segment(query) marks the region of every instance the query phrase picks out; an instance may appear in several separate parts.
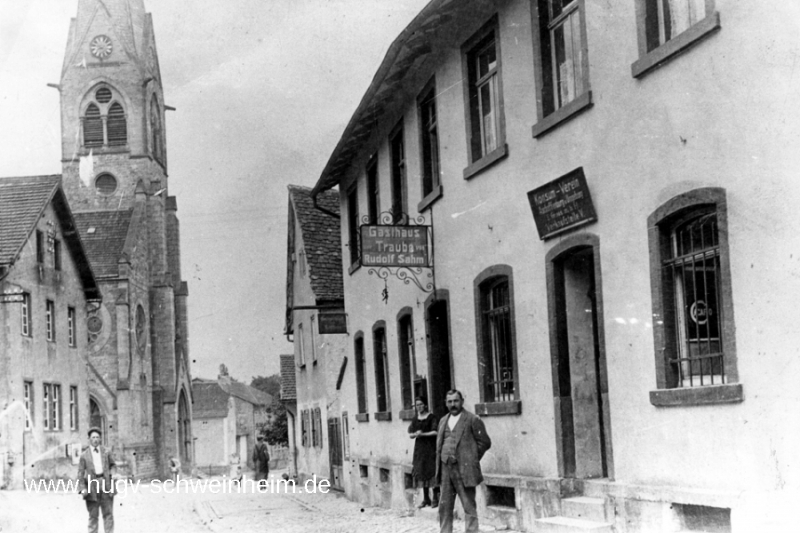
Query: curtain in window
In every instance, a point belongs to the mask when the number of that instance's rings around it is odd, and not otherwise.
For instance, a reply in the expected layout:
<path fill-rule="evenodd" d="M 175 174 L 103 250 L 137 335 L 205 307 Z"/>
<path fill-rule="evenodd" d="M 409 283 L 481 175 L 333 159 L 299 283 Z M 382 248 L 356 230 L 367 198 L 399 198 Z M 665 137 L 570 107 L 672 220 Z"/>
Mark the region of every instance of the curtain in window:
<path fill-rule="evenodd" d="M 705 0 L 662 0 L 659 5 L 660 9 L 659 19 L 662 21 L 661 34 L 661 42 L 663 43 L 675 37 L 689 28 L 697 22 L 705 17 Z"/>

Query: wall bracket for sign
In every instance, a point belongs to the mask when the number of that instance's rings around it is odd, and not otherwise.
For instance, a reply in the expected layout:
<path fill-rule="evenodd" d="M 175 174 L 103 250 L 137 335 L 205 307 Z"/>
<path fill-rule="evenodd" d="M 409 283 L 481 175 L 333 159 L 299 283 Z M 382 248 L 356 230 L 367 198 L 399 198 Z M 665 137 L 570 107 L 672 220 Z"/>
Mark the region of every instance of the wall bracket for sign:
<path fill-rule="evenodd" d="M 377 276 L 385 282 L 382 292 L 382 300 L 387 304 L 389 296 L 388 279 L 394 277 L 407 285 L 414 284 L 423 292 L 432 292 L 435 287 L 433 260 L 433 230 L 431 225 L 426 225 L 424 216 L 413 218 L 404 213 L 382 212 L 377 225 L 370 216 L 363 216 L 360 228 L 360 252 L 361 266 L 369 267 L 368 274 Z"/>

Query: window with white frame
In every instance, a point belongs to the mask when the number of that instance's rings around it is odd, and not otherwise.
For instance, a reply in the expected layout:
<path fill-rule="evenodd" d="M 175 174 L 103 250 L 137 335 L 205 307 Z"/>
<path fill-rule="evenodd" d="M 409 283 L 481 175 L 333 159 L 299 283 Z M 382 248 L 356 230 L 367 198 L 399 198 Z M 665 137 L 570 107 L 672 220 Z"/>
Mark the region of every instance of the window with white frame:
<path fill-rule="evenodd" d="M 33 382 L 29 381 L 25 381 L 23 387 L 23 394 L 25 413 L 25 429 L 28 430 L 32 429 L 34 417 L 34 408 L 33 410 L 34 401 Z"/>
<path fill-rule="evenodd" d="M 470 166 L 496 154 L 498 150 L 505 147 L 504 121 L 502 107 L 501 66 L 497 22 L 494 18 L 465 44 L 465 54 L 468 100 L 467 105 L 470 140 L 469 145 Z M 469 177 L 470 171 L 465 170 L 465 177 Z"/>
<path fill-rule="evenodd" d="M 67 320 L 68 318 L 68 342 L 70 347 L 75 347 L 77 342 L 76 327 L 76 317 L 75 308 L 71 307 L 68 307 Z"/>
<path fill-rule="evenodd" d="M 60 384 L 43 383 L 43 429 L 51 431 L 58 431 L 61 427 L 60 415 L 61 413 L 61 403 Z"/>
<path fill-rule="evenodd" d="M 53 342 L 56 340 L 55 319 L 55 305 L 53 301 L 47 299 L 46 304 L 46 337 L 48 341 Z"/>
<path fill-rule="evenodd" d="M 70 386 L 69 411 L 69 424 L 70 430 L 78 430 L 78 388 L 75 386 Z"/>
<path fill-rule="evenodd" d="M 21 309 L 21 334 L 28 337 L 32 337 L 32 319 L 31 298 L 30 293 L 25 292 L 22 296 Z"/>
<path fill-rule="evenodd" d="M 441 180 L 440 175 L 440 158 L 439 147 L 438 118 L 436 104 L 436 88 L 435 79 L 431 79 L 423 90 L 418 100 L 418 107 L 420 126 L 422 177 L 422 195 L 423 199 L 440 193 Z"/>
<path fill-rule="evenodd" d="M 316 316 L 312 314 L 310 322 L 310 342 L 312 354 L 312 361 L 315 365 L 317 361 L 317 347 L 316 345 L 317 341 L 315 333 L 315 326 Z"/>
<path fill-rule="evenodd" d="M 534 16 L 534 47 L 535 55 L 539 60 L 534 62 L 538 95 L 538 122 L 533 131 L 536 137 L 585 108 L 591 103 L 587 55 L 588 50 L 584 17 L 585 7 L 585 0 L 532 0 L 532 9 Z"/>
<path fill-rule="evenodd" d="M 636 0 L 636 6 L 638 26 L 639 58 L 632 67 L 634 77 L 638 77 L 682 52 L 720 27 L 720 16 L 715 10 L 715 0 Z"/>

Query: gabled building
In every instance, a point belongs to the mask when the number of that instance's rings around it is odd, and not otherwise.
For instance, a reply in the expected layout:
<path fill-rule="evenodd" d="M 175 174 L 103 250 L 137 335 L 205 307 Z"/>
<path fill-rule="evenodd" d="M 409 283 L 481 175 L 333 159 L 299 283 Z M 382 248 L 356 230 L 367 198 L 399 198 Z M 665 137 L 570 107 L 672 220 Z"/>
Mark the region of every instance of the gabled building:
<path fill-rule="evenodd" d="M 800 124 L 795 118 L 800 81 L 786 70 L 797 47 L 796 7 L 756 10 L 754 3 L 713 0 L 650 2 L 432 0 L 393 42 L 311 194 L 318 198 L 336 186 L 340 194 L 342 271 L 349 330 L 347 380 L 355 385 L 357 397 L 340 401 L 352 420 L 345 489 L 359 501 L 408 507 L 413 493 L 406 490 L 414 442 L 406 434 L 414 394 L 423 393 L 437 414 L 443 414 L 443 392 L 454 387 L 465 393 L 467 408 L 481 415 L 494 444 L 482 461 L 486 482 L 478 492 L 481 520 L 524 530 L 669 531 L 745 531 L 789 529 L 788 496 L 800 489 L 800 470 L 792 460 L 800 444 L 800 423 L 790 413 L 800 402 L 793 378 L 800 372 L 799 335 L 790 311 L 800 290 L 795 244 L 800 220 L 795 166 Z M 427 243 L 413 239 L 427 225 Z"/>
<path fill-rule="evenodd" d="M 348 363 L 345 354 L 347 325 L 342 284 L 338 194 L 334 192 L 320 194 L 313 202 L 310 188 L 290 185 L 286 287 L 287 291 L 285 332 L 294 343 L 296 410 L 287 405 L 294 428 L 290 430 L 297 475 L 302 478 L 313 476 L 329 479 L 332 486 L 342 488 L 344 484 L 342 453 L 343 419 L 342 399 L 347 393 L 342 387 L 342 380 Z"/>
<path fill-rule="evenodd" d="M 0 408 L 0 488 L 22 489 L 24 479 L 52 479 L 72 476 L 89 423 L 89 388 L 87 374 L 95 369 L 88 356 L 86 312 L 101 305 L 101 295 L 61 184 L 60 175 L 11 178 L 0 178 Z"/>
<path fill-rule="evenodd" d="M 191 418 L 192 392 L 188 347 L 187 286 L 181 275 L 180 238 L 176 198 L 169 195 L 165 121 L 166 107 L 152 20 L 141 0 L 78 0 L 77 16 L 71 21 L 60 83 L 63 183 L 91 262 L 96 271 L 105 302 L 91 310 L 89 318 L 90 359 L 97 370 L 90 375 L 92 421 L 105 427 L 107 441 L 135 477 L 167 476 L 170 457 L 178 457 L 188 471 L 193 461 Z"/>
<path fill-rule="evenodd" d="M 227 370 L 223 369 L 217 380 L 206 380 L 197 378 L 193 380 L 196 467 L 207 474 L 229 474 L 231 464 L 253 467 L 252 454 L 259 428 L 269 422 L 268 408 L 273 402 L 272 396 L 264 392 L 237 381 L 227 374 Z"/>

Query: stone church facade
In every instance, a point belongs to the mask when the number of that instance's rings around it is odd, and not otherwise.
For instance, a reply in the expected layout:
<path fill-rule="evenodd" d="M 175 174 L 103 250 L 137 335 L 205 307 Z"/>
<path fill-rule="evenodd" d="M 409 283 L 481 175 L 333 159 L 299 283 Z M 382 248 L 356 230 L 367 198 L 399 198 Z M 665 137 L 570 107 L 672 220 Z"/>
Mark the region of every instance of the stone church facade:
<path fill-rule="evenodd" d="M 169 194 L 163 90 L 151 17 L 141 0 L 79 0 L 77 16 L 71 22 L 59 88 L 61 95 L 63 185 L 103 296 L 103 303 L 88 310 L 90 423 L 105 428 L 105 439 L 127 466 L 129 474 L 137 478 L 165 476 L 171 456 L 179 458 L 185 470 L 193 465 L 191 416 L 192 392 L 188 349 L 187 286 L 181 276 L 177 199 Z"/>

